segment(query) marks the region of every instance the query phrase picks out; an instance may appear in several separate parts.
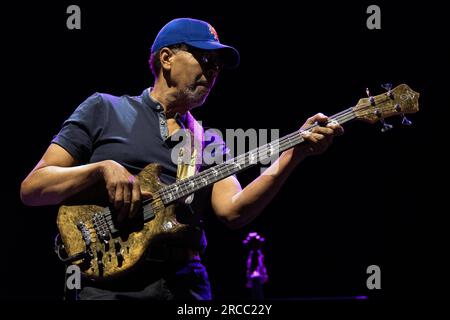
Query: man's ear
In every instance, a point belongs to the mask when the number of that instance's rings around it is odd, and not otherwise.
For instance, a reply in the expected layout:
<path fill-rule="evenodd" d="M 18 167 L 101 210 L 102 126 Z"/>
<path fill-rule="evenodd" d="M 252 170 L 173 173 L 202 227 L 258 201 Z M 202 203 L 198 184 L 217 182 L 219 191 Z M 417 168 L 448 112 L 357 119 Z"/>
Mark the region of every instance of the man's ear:
<path fill-rule="evenodd" d="M 162 48 L 159 53 L 160 57 L 161 68 L 166 71 L 170 70 L 170 69 L 172 65 L 172 61 L 174 54 L 174 52 L 168 48 Z"/>

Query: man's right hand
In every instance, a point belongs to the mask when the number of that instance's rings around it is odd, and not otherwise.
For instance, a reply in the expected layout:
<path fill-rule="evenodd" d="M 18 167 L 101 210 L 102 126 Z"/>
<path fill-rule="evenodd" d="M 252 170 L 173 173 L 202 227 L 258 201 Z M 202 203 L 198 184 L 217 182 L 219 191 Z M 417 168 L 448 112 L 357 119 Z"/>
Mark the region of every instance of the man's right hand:
<path fill-rule="evenodd" d="M 117 218 L 120 223 L 127 217 L 132 218 L 136 214 L 140 207 L 142 199 L 149 198 L 151 197 L 151 193 L 141 191 L 140 182 L 138 178 L 130 173 L 121 165 L 115 161 L 111 160 L 106 160 L 101 163 L 100 172 L 106 185 L 110 203 L 113 204 L 118 213 Z"/>

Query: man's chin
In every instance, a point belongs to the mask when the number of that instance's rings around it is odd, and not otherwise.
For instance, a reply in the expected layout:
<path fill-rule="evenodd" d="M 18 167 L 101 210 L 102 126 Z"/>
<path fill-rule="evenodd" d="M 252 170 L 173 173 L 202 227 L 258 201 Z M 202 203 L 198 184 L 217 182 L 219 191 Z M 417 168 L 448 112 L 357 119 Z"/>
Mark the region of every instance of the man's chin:
<path fill-rule="evenodd" d="M 193 101 L 190 105 L 191 106 L 190 109 L 193 109 L 201 106 L 205 103 L 206 99 L 206 97 L 205 97 L 201 100 L 197 101 Z"/>
<path fill-rule="evenodd" d="M 185 103 L 185 105 L 189 105 L 189 109 L 192 109 L 200 106 L 203 105 L 207 98 L 209 94 L 209 90 L 208 88 L 203 86 L 198 86 L 195 90 L 188 92 L 187 91 L 184 97 Z"/>
<path fill-rule="evenodd" d="M 192 108 L 198 107 L 204 104 L 209 94 L 209 91 L 204 94 L 200 94 L 195 96 L 191 101 L 190 106 L 191 104 Z"/>

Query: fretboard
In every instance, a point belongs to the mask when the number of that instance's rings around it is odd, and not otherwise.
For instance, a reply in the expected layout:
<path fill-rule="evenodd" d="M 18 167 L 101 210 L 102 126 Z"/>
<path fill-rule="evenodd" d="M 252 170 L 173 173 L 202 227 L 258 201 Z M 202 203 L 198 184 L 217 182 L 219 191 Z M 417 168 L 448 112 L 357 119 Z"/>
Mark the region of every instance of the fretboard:
<path fill-rule="evenodd" d="M 225 178 L 243 171 L 284 151 L 296 146 L 304 141 L 303 137 L 300 130 L 299 130 L 250 151 L 241 155 L 205 170 L 198 174 L 179 181 L 163 188 L 158 192 L 164 204 L 168 204 L 193 193 L 212 184 Z M 353 120 L 355 117 L 352 107 L 328 118 L 340 124 Z M 308 131 L 319 125 L 315 124 L 302 131 Z"/>

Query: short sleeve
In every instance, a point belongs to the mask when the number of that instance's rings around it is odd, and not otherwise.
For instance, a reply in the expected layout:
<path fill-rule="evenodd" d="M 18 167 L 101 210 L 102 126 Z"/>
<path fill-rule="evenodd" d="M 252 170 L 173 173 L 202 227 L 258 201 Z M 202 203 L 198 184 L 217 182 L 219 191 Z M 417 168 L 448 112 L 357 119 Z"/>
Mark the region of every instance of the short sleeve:
<path fill-rule="evenodd" d="M 102 98 L 99 93 L 95 93 L 81 103 L 69 118 L 64 122 L 60 131 L 53 139 L 52 142 L 59 145 L 69 152 L 72 156 L 83 163 L 88 162 L 93 150 L 93 146 L 95 142 L 99 137 L 105 123 L 105 109 L 102 103 Z"/>

